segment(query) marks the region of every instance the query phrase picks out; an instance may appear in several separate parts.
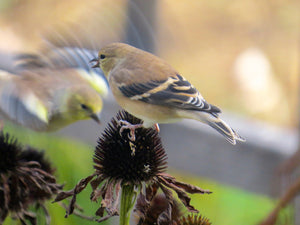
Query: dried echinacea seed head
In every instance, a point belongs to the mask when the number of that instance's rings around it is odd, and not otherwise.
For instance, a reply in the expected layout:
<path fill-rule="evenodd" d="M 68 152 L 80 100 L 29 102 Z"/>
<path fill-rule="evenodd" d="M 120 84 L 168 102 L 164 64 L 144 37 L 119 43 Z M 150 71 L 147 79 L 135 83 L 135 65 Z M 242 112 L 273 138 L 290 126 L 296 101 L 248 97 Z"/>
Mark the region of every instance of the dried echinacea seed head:
<path fill-rule="evenodd" d="M 99 138 L 98 145 L 95 150 L 94 159 L 96 173 L 101 174 L 102 177 L 108 178 L 116 180 L 120 180 L 134 184 L 138 184 L 142 182 L 148 182 L 160 173 L 165 171 L 167 162 L 166 161 L 167 157 L 158 134 L 154 129 L 148 128 L 140 128 L 135 130 L 135 140 L 133 143 L 128 137 L 128 131 L 126 130 L 120 133 L 121 126 L 118 122 L 118 120 L 122 120 L 127 121 L 132 124 L 140 124 L 142 121 L 134 117 L 130 114 L 122 110 L 117 116 L 115 120 L 114 118 L 105 130 L 103 135 Z"/>
<path fill-rule="evenodd" d="M 28 224 L 24 221 L 28 221 L 32 224 L 36 224 L 37 221 L 33 212 L 28 211 L 28 207 L 31 205 L 41 206 L 45 211 L 46 209 L 43 204 L 43 201 L 50 198 L 60 190 L 62 189 L 62 185 L 57 184 L 50 164 L 44 157 L 44 153 L 31 148 L 24 148 L 13 138 L 1 131 L 0 134 L 0 211 L 0 225 L 2 223 L 9 213 L 15 218 L 19 219 L 24 224 Z M 46 222 L 50 222 L 50 218 L 47 217 L 48 213 L 46 211 Z"/>
<path fill-rule="evenodd" d="M 182 217 L 178 223 L 174 224 L 175 225 L 211 225 L 211 222 L 206 218 L 200 215 L 194 214 L 195 215 L 191 214 L 193 215 L 189 215 L 185 217 Z"/>

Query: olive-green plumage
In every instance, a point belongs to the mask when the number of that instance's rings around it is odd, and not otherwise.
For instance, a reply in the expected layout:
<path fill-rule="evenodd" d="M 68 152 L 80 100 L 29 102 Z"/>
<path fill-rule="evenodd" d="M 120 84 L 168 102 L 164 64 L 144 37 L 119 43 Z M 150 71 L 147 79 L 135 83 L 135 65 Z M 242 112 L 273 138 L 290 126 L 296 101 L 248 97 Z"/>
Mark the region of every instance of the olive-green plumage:
<path fill-rule="evenodd" d="M 39 131 L 53 131 L 61 128 L 79 120 L 84 120 L 92 118 L 99 123 L 99 115 L 102 109 L 102 100 L 99 94 L 91 85 L 90 81 L 87 81 L 82 74 L 86 71 L 75 68 L 59 68 L 57 69 L 45 67 L 33 67 L 20 70 L 17 75 L 4 71 L 0 71 L 0 119 L 9 120 L 28 128 Z"/>

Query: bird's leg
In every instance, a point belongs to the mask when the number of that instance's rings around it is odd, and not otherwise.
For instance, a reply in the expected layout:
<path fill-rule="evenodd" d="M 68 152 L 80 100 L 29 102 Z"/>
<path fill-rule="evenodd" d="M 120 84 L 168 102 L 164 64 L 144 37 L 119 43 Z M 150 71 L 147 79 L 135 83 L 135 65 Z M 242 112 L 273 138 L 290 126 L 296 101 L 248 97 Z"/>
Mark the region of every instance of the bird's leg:
<path fill-rule="evenodd" d="M 130 131 L 130 133 L 128 135 L 129 140 L 133 142 L 134 142 L 136 138 L 135 135 L 135 129 L 140 128 L 144 125 L 142 124 L 132 124 L 127 121 L 123 120 L 119 120 L 119 122 L 121 126 L 120 130 L 119 132 L 121 136 L 122 134 L 122 133 L 125 129 L 129 129 Z"/>
<path fill-rule="evenodd" d="M 156 123 L 155 122 L 154 127 L 157 132 L 160 132 L 160 128 L 158 123 Z"/>

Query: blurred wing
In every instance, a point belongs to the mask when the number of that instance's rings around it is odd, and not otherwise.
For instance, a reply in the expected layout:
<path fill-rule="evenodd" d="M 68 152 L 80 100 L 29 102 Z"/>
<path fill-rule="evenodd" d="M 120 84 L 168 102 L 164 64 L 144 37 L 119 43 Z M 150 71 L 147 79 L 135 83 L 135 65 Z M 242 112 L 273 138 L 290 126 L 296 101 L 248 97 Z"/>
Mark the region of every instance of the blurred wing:
<path fill-rule="evenodd" d="M 158 81 L 151 81 L 146 83 L 130 84 L 131 85 L 120 84 L 119 88 L 123 95 L 133 100 L 137 100 L 145 102 L 152 104 L 161 105 L 183 109 L 190 110 L 205 111 L 214 114 L 221 113 L 220 109 L 215 106 L 208 104 L 205 100 L 195 88 L 185 79 L 181 75 L 177 75 L 167 78 L 169 79 Z"/>
<path fill-rule="evenodd" d="M 97 52 L 89 49 L 74 47 L 52 47 L 46 51 L 43 55 L 25 54 L 20 54 L 16 56 L 16 65 L 20 72 L 25 69 L 27 70 L 39 68 L 49 68 L 55 70 L 63 69 L 68 68 L 73 68 L 77 69 L 79 75 L 90 83 L 90 84 L 100 95 L 105 96 L 108 92 L 108 83 L 106 78 L 100 68 L 92 69 L 89 64 L 90 60 L 97 57 Z"/>
<path fill-rule="evenodd" d="M 42 131 L 47 129 L 48 123 L 48 115 L 47 109 L 41 102 L 40 100 L 31 93 L 26 93 L 26 96 L 24 93 L 21 95 L 15 85 L 10 83 L 0 88 L 0 110 L 5 116 L 7 118 L 25 127 L 28 127 L 34 130 Z"/>

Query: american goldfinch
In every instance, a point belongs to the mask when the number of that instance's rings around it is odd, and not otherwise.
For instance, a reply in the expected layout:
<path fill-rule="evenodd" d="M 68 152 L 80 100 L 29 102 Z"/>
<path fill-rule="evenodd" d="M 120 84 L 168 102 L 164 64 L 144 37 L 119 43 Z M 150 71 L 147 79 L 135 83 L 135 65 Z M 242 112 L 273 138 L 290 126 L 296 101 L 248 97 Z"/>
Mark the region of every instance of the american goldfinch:
<path fill-rule="evenodd" d="M 99 70 L 99 73 L 92 71 L 88 66 L 90 56 L 78 49 L 64 48 L 57 48 L 47 52 L 46 56 L 23 54 L 17 56 L 17 70 L 16 74 L 5 71 L 0 71 L 0 118 L 11 121 L 28 128 L 38 131 L 53 131 L 61 128 L 79 120 L 83 120 L 91 118 L 100 123 L 99 115 L 102 109 L 102 100 L 100 94 L 104 96 L 108 90 L 106 80 Z"/>
<path fill-rule="evenodd" d="M 108 80 L 111 90 L 115 98 L 119 105 L 132 114 L 144 121 L 143 126 L 148 127 L 155 125 L 157 123 L 169 123 L 178 121 L 184 118 L 197 120 L 209 125 L 220 133 L 232 144 L 236 144 L 236 141 L 245 141 L 235 131 L 222 120 L 219 117 L 221 110 L 217 107 L 206 102 L 196 88 L 168 64 L 161 59 L 149 53 L 126 44 L 120 43 L 112 43 L 102 48 L 98 54 L 98 58 L 90 60 L 97 63 L 91 67 L 101 67 Z"/>

